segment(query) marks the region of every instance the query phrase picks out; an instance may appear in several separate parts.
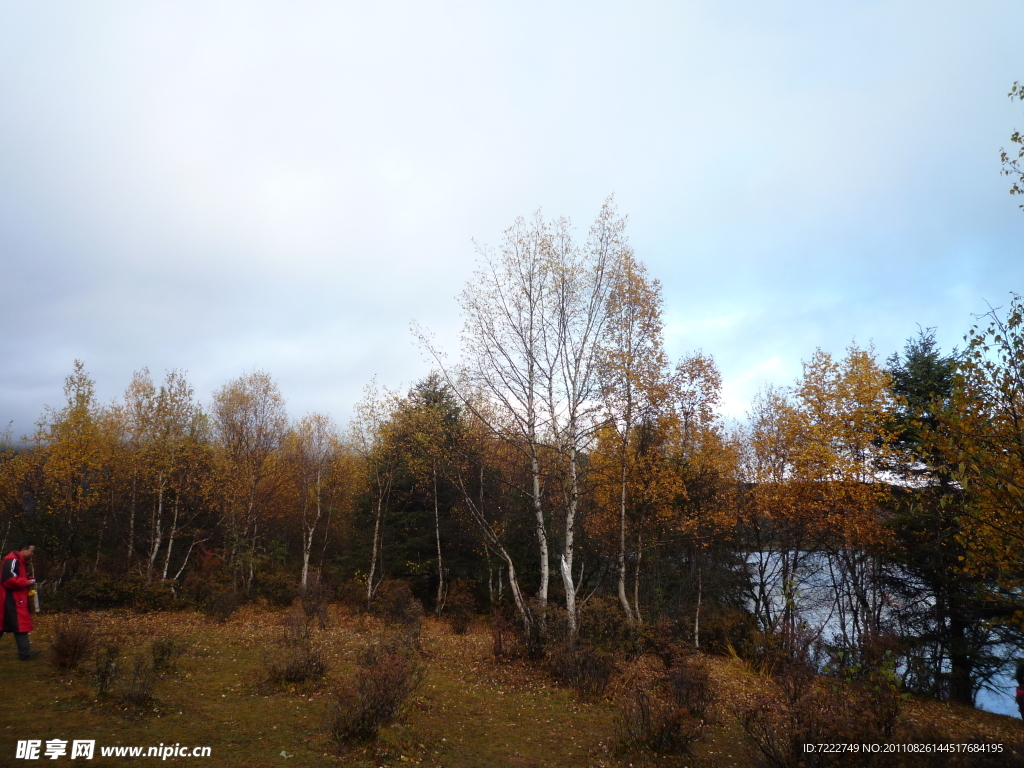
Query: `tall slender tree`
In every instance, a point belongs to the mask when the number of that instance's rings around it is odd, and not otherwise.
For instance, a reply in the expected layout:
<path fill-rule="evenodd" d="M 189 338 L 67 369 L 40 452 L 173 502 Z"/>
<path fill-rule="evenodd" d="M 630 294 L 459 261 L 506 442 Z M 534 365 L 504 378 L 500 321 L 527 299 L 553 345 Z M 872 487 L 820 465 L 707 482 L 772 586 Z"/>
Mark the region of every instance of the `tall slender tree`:
<path fill-rule="evenodd" d="M 261 551 L 261 541 L 274 499 L 282 485 L 284 477 L 281 447 L 289 427 L 284 400 L 277 385 L 269 375 L 262 371 L 254 371 L 228 383 L 214 393 L 212 412 L 214 432 L 223 487 L 222 502 L 231 563 L 237 584 L 250 590 Z"/>
<path fill-rule="evenodd" d="M 608 426 L 607 435 L 612 439 L 616 452 L 614 473 L 617 486 L 618 530 L 617 565 L 617 588 L 619 600 L 631 624 L 638 618 L 639 608 L 631 604 L 627 591 L 627 531 L 628 511 L 633 504 L 637 477 L 637 453 L 634 449 L 635 434 L 641 424 L 653 424 L 665 399 L 667 384 L 665 374 L 666 362 L 662 338 L 662 301 L 660 284 L 648 276 L 645 268 L 628 249 L 623 248 L 608 303 L 608 319 L 603 332 L 600 366 L 601 397 Z"/>

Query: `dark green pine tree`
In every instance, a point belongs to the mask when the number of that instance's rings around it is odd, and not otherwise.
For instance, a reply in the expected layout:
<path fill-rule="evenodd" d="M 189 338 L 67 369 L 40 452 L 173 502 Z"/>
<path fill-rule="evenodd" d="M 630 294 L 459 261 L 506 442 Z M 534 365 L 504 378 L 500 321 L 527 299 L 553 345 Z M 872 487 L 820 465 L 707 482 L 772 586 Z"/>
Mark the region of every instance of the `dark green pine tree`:
<path fill-rule="evenodd" d="M 956 383 L 957 353 L 942 354 L 935 340 L 934 329 L 922 329 L 917 337 L 908 340 L 902 354 L 894 354 L 887 362 L 898 404 L 894 421 L 899 435 L 895 456 L 887 466 L 898 486 L 896 509 L 890 523 L 897 542 L 893 554 L 902 574 L 891 586 L 902 598 L 901 622 L 908 655 L 908 684 L 919 690 L 973 707 L 978 688 L 996 673 L 1002 661 L 992 651 L 1000 640 L 984 621 L 999 611 L 980 577 L 967 575 L 962 568 L 963 547 L 958 539 L 960 514 L 966 501 L 936 445 L 936 437 L 943 428 L 942 411 L 948 407 Z"/>

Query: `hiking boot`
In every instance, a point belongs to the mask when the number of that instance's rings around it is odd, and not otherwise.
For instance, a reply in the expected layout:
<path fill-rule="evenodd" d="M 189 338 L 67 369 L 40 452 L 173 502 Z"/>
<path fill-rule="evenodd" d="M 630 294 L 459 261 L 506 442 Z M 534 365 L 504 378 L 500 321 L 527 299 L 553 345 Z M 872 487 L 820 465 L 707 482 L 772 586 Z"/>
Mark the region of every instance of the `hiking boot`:
<path fill-rule="evenodd" d="M 28 652 L 30 653 L 23 655 L 19 655 L 19 659 L 23 661 L 31 660 L 39 656 L 41 652 L 37 650 Z"/>

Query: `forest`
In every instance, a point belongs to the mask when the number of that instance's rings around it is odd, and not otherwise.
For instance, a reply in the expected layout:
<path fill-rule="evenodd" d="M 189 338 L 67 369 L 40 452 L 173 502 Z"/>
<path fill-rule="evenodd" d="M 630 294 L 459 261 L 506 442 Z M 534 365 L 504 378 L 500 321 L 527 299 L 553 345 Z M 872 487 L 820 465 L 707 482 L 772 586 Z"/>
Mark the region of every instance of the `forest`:
<path fill-rule="evenodd" d="M 9 433 L 0 460 L 0 531 L 5 551 L 32 540 L 43 606 L 63 610 L 201 611 L 224 620 L 246 604 L 286 607 L 313 594 L 356 612 L 414 602 L 462 632 L 470 620 L 489 621 L 496 651 L 544 661 L 563 682 L 601 688 L 602 663 L 616 654 L 660 654 L 668 667 L 701 654 L 770 660 L 775 671 L 793 662 L 844 681 L 881 681 L 890 697 L 917 695 L 972 706 L 980 689 L 1008 670 L 1024 644 L 1024 557 L 1024 301 L 1016 294 L 967 328 L 963 348 L 942 351 L 927 328 L 882 361 L 871 346 L 809 353 L 797 382 L 763 389 L 741 423 L 720 414 L 721 376 L 711 353 L 696 350 L 671 361 L 664 350 L 661 288 L 628 244 L 625 221 L 608 201 L 581 241 L 565 219 L 520 218 L 495 248 L 480 248 L 477 268 L 458 297 L 463 322 L 459 354 L 450 358 L 423 328 L 413 330 L 436 369 L 404 392 L 369 384 L 346 425 L 324 412 L 293 418 L 271 374 L 258 370 L 242 373 L 201 404 L 182 371 L 136 373 L 120 400 L 100 404 L 84 362 L 76 362 L 64 385 L 65 403 L 45 410 L 33 434 L 16 441 Z M 755 742 L 760 722 L 752 713 L 743 725 Z"/>

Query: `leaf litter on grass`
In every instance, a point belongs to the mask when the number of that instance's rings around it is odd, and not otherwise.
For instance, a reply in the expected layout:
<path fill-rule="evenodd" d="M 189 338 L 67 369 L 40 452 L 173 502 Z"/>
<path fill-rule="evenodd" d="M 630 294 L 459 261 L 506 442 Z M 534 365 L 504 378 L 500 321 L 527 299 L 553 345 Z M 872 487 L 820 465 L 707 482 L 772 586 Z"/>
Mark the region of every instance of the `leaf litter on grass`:
<path fill-rule="evenodd" d="M 160 712 L 133 719 L 81 693 L 89 685 L 84 673 L 61 677 L 47 665 L 18 664 L 13 653 L 0 656 L 0 674 L 20 695 L 0 703 L 0 755 L 13 753 L 16 738 L 87 738 L 103 745 L 152 745 L 177 742 L 211 747 L 217 766 L 256 768 L 287 763 L 292 768 L 335 764 L 360 768 L 420 764 L 457 768 L 503 766 L 615 767 L 655 765 L 724 768 L 751 765 L 751 757 L 730 711 L 770 686 L 768 679 L 752 673 L 738 659 L 705 659 L 720 695 L 714 724 L 691 758 L 655 758 L 641 754 L 625 759 L 613 756 L 618 701 L 632 685 L 655 686 L 665 670 L 659 658 L 644 655 L 623 664 L 603 698 L 591 702 L 552 682 L 539 666 L 521 661 L 494 661 L 487 631 L 478 626 L 465 635 L 454 635 L 445 621 L 426 620 L 422 642 L 429 672 L 401 721 L 383 731 L 376 743 L 339 756 L 328 741 L 323 722 L 329 690 L 297 686 L 268 694 L 255 685 L 264 652 L 281 635 L 286 613 L 246 605 L 222 625 L 194 612 L 158 613 L 96 612 L 88 618 L 128 657 L 147 651 L 154 638 L 175 636 L 189 643 L 175 669 L 157 678 L 154 691 Z M 936 702 L 910 701 L 904 706 L 903 722 L 920 734 L 930 730 L 956 738 L 1008 743 L 1018 743 L 1022 724 L 1014 719 Z M 325 650 L 329 677 L 336 681 L 352 673 L 359 650 L 388 630 L 376 617 L 339 615 L 336 610 L 327 628 L 313 631 Z M 32 642 L 45 650 L 55 616 L 42 614 Z"/>

